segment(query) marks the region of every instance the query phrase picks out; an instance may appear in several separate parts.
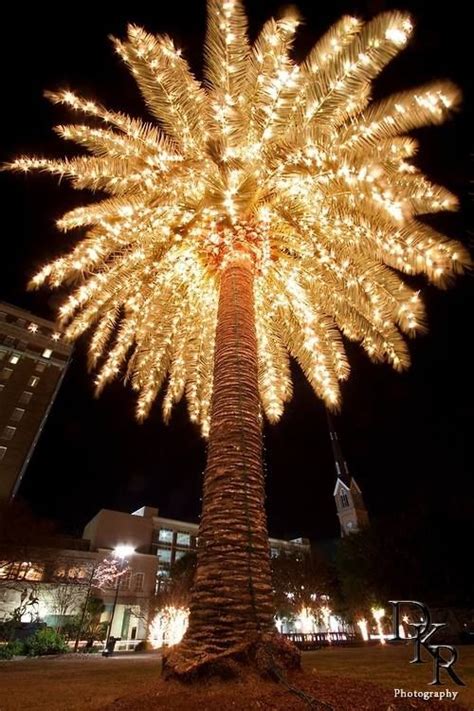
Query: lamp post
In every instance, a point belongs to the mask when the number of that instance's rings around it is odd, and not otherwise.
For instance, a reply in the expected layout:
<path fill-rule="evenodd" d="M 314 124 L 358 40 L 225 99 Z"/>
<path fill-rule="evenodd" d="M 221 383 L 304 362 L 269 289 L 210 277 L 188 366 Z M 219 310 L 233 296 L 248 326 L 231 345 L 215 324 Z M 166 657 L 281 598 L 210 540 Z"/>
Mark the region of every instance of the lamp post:
<path fill-rule="evenodd" d="M 107 632 L 105 643 L 105 647 L 107 648 L 112 628 L 118 597 L 121 578 L 124 567 L 127 557 L 134 553 L 134 548 L 129 545 L 118 545 L 113 552 L 114 557 L 121 559 L 121 565 L 120 574 L 117 575 L 114 599 L 111 616 Z"/>

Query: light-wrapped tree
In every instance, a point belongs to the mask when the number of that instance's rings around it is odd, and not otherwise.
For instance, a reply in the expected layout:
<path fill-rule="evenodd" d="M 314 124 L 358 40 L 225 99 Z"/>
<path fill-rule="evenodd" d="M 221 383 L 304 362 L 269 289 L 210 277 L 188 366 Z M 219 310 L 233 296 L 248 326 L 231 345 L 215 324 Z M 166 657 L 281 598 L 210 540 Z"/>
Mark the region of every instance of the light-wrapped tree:
<path fill-rule="evenodd" d="M 369 101 L 371 82 L 404 45 L 413 29 L 408 15 L 388 11 L 367 23 L 345 16 L 315 45 L 301 65 L 292 60 L 291 51 L 298 20 L 293 11 L 266 22 L 254 43 L 249 44 L 242 0 L 209 0 L 204 83 L 197 80 L 171 39 L 130 26 L 126 40 L 113 43 L 136 80 L 154 121 L 147 124 L 66 91 L 48 95 L 53 100 L 91 118 L 93 123 L 58 126 L 59 136 L 79 143 L 93 155 L 67 159 L 19 158 L 12 167 L 29 172 L 32 168 L 70 179 L 75 188 L 104 192 L 107 196 L 63 215 L 58 227 L 86 231 L 71 253 L 44 267 L 32 281 L 32 286 L 78 284 L 59 314 L 68 338 L 74 339 L 91 328 L 90 366 L 98 365 L 97 390 L 119 375 L 126 362 L 126 378 L 138 393 L 137 418 L 144 419 L 164 385 L 163 412 L 168 419 L 172 405 L 186 395 L 190 416 L 209 438 L 197 567 L 188 633 L 167 658 L 167 672 L 187 677 L 212 663 L 258 651 L 261 639 L 271 648 L 274 625 L 262 465 L 262 410 L 271 423 L 278 420 L 291 393 L 289 355 L 297 360 L 315 391 L 333 410 L 340 405 L 340 383 L 350 373 L 341 336 L 360 342 L 373 361 L 387 361 L 399 371 L 409 366 L 405 338 L 424 328 L 423 306 L 418 293 L 398 273 L 425 275 L 441 287 L 468 262 L 464 249 L 416 219 L 416 215 L 456 208 L 456 199 L 443 188 L 430 183 L 409 160 L 417 146 L 408 131 L 428 123 L 440 123 L 459 96 L 449 83 L 433 83 L 374 104 Z"/>

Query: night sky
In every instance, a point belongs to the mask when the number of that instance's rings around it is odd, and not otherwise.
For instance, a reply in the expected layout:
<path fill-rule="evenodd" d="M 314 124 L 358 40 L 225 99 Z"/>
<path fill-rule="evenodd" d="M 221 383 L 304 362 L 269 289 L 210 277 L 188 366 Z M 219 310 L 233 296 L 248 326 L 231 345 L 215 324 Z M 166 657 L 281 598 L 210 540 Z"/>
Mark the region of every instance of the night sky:
<path fill-rule="evenodd" d="M 472 367 L 471 324 L 473 278 L 462 278 L 448 293 L 424 287 L 431 333 L 412 342 L 413 368 L 403 376 L 371 363 L 355 344 L 347 346 L 352 364 L 352 378 L 344 386 L 344 408 L 336 421 L 346 459 L 363 492 L 372 518 L 426 506 L 439 513 L 440 522 L 456 521 L 456 508 L 472 494 Z M 184 402 L 177 408 L 169 426 L 162 424 L 158 404 L 146 424 L 138 425 L 133 418 L 134 397 L 120 382 L 108 387 L 99 401 L 93 398 L 91 377 L 86 373 L 84 341 L 79 343 L 70 369 L 19 492 L 37 513 L 57 520 L 62 529 L 78 533 L 100 507 L 130 510 L 145 504 L 159 507 L 161 515 L 197 521 L 206 445 L 188 420 Z M 37 3 L 26 9 L 24 3 L 8 3 L 0 47 L 2 72 L 1 162 L 22 153 L 61 156 L 67 145 L 52 133 L 52 126 L 73 117 L 64 107 L 54 107 L 41 96 L 44 89 L 71 88 L 112 108 L 142 116 L 146 113 L 135 84 L 113 51 L 107 35 L 123 36 L 127 22 L 139 23 L 152 32 L 172 34 L 199 76 L 205 16 L 205 0 L 152 3 L 136 0 L 123 10 L 115 3 L 84 1 L 78 4 Z M 422 145 L 417 161 L 433 180 L 441 182 L 461 197 L 461 211 L 434 219 L 433 225 L 472 246 L 471 222 L 473 93 L 470 84 L 472 68 L 472 39 L 468 5 L 458 0 L 437 7 L 431 2 L 354 2 L 337 0 L 324 4 L 307 0 L 298 4 L 306 21 L 299 34 L 294 55 L 300 59 L 322 32 L 344 12 L 368 18 L 380 10 L 400 7 L 413 13 L 417 31 L 409 46 L 380 76 L 374 93 L 379 96 L 437 78 L 451 78 L 464 93 L 464 108 L 446 125 L 416 131 Z M 333 495 L 335 475 L 323 406 L 295 366 L 295 392 L 280 424 L 265 431 L 269 525 L 272 536 L 307 536 L 317 541 L 339 534 Z M 65 211 L 89 198 L 48 176 L 24 176 L 1 173 L 2 241 L 0 268 L 0 298 L 51 319 L 59 297 L 46 292 L 26 293 L 25 284 L 40 264 L 67 250 L 76 236 L 57 233 L 54 222 Z M 247 0 L 252 33 L 282 6 L 279 2 Z"/>

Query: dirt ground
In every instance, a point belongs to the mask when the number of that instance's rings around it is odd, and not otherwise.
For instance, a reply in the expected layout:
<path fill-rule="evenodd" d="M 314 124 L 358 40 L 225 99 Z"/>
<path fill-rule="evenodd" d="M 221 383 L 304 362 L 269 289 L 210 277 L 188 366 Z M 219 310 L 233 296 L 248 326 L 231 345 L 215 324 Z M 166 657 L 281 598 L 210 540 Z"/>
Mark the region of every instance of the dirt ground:
<path fill-rule="evenodd" d="M 0 711 L 98 711 L 108 707 L 109 711 L 146 711 L 153 708 L 169 711 L 226 711 L 283 709 L 287 711 L 309 708 L 308 704 L 281 686 L 225 686 L 217 684 L 190 689 L 171 683 L 159 684 L 160 654 L 118 655 L 111 658 L 77 656 L 35 659 L 0 663 Z M 427 684 L 431 679 L 431 664 L 418 666 L 409 664 L 411 650 L 405 647 L 367 648 L 333 648 L 303 654 L 304 676 L 291 680 L 294 684 L 303 687 L 306 692 L 329 705 L 336 711 L 413 711 L 420 708 L 429 711 L 441 708 L 457 711 L 459 702 L 464 709 L 474 709 L 474 647 L 460 647 L 458 673 L 468 686 L 459 688 L 447 683 L 438 688 L 459 691 L 456 704 L 449 702 L 440 707 L 431 701 L 407 699 L 398 704 L 394 697 L 394 688 L 424 691 L 437 689 Z M 316 706 L 317 711 L 330 711 L 326 706 Z"/>

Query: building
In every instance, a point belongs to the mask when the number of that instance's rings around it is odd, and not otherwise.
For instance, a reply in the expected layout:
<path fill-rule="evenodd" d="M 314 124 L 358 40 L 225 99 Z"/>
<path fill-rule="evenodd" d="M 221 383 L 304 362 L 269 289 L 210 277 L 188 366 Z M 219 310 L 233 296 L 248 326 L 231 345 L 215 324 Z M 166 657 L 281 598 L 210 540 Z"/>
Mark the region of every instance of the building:
<path fill-rule="evenodd" d="M 369 525 L 368 513 L 363 499 L 361 491 L 355 479 L 351 476 L 346 462 L 343 456 L 338 437 L 335 427 L 329 412 L 327 412 L 329 431 L 336 471 L 336 483 L 333 495 L 335 499 L 336 507 L 340 525 L 341 537 L 357 532 Z"/>
<path fill-rule="evenodd" d="M 131 545 L 140 554 L 152 554 L 156 562 L 156 586 L 158 590 L 169 575 L 171 566 L 186 554 L 196 549 L 198 538 L 198 524 L 161 517 L 157 508 L 145 506 L 131 513 L 120 512 L 103 509 L 87 524 L 84 530 L 84 538 L 89 539 L 91 550 L 102 548 L 112 549 L 121 544 Z M 310 555 L 310 544 L 308 539 L 299 538 L 288 541 L 279 539 L 269 538 L 272 558 L 283 553 L 297 556 Z"/>
<path fill-rule="evenodd" d="M 22 309 L 0 302 L 0 500 L 10 500 L 15 496 L 63 379 L 71 354 L 71 346 L 63 341 L 60 333 L 53 322 L 39 318 Z"/>
<path fill-rule="evenodd" d="M 198 537 L 198 524 L 160 517 L 158 509 L 145 506 L 131 513 L 101 509 L 86 526 L 81 539 L 56 539 L 44 542 L 42 546 L 18 546 L 14 549 L 4 550 L 0 547 L 0 620 L 8 618 L 22 605 L 21 620 L 25 622 L 40 620 L 54 626 L 63 625 L 79 614 L 88 594 L 101 600 L 105 608 L 101 620 L 106 623 L 111 623 L 110 634 L 119 639 L 118 649 L 132 649 L 140 641 L 146 639 L 153 614 L 153 597 L 166 583 L 172 565 L 186 554 L 196 549 Z M 284 554 L 302 557 L 310 552 L 309 540 L 303 539 L 289 541 L 271 538 L 270 543 L 272 556 Z M 124 561 L 116 555 L 124 545 L 131 549 Z M 115 573 L 109 575 L 113 565 Z"/>

